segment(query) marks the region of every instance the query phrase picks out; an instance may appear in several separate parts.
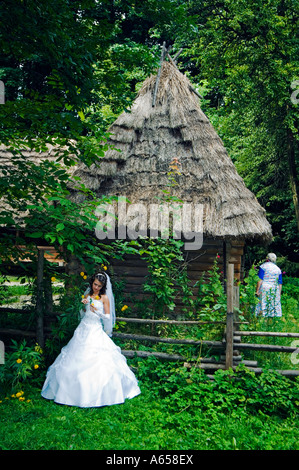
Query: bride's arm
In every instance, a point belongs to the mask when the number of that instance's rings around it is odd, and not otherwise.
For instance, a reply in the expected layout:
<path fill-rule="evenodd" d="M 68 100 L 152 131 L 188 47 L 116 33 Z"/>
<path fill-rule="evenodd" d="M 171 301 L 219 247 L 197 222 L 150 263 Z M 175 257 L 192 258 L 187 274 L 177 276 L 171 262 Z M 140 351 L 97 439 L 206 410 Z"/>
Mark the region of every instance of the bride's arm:
<path fill-rule="evenodd" d="M 102 296 L 102 301 L 104 309 L 104 313 L 101 312 L 99 308 L 97 308 L 93 302 L 92 302 L 90 307 L 92 311 L 101 317 L 105 318 L 109 318 L 110 316 L 109 300 L 107 296 L 105 295 Z"/>
<path fill-rule="evenodd" d="M 103 301 L 104 311 L 106 315 L 110 315 L 110 309 L 109 300 L 107 296 L 108 295 L 103 295 Z"/>

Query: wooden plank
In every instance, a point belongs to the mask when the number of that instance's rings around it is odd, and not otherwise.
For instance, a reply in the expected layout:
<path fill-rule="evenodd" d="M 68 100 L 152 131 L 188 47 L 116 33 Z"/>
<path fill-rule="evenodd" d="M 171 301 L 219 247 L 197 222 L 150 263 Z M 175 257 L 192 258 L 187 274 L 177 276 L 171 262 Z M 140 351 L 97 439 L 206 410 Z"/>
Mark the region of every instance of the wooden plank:
<path fill-rule="evenodd" d="M 292 337 L 296 338 L 299 337 L 299 333 L 287 332 L 276 332 L 256 331 L 235 331 L 235 334 L 241 336 L 263 336 L 282 337 Z"/>
<path fill-rule="evenodd" d="M 132 267 L 146 267 L 147 265 L 145 261 L 141 259 L 137 256 L 134 256 L 133 258 L 132 254 L 130 257 L 125 257 L 125 259 L 123 260 L 114 260 L 113 258 L 109 264 L 114 268 L 112 269 L 117 269 L 120 267 L 127 267 L 125 266 Z"/>
<path fill-rule="evenodd" d="M 209 261 L 199 262 L 190 263 L 187 268 L 187 272 L 191 274 L 192 272 L 197 271 L 201 273 L 205 273 L 208 278 L 209 274 L 206 272 L 212 269 L 213 265 L 213 260 Z M 219 267 L 220 271 L 223 271 L 223 267 L 222 263 L 219 263 Z"/>
<path fill-rule="evenodd" d="M 21 313 L 21 314 L 25 313 L 29 313 L 35 310 L 35 309 L 33 306 L 32 308 L 27 310 L 23 309 L 7 307 L 0 307 L 0 314 L 3 313 Z"/>
<path fill-rule="evenodd" d="M 281 375 L 286 376 L 294 377 L 299 376 L 299 370 L 285 370 L 269 369 L 269 372 L 275 372 Z M 266 371 L 262 368 L 249 367 L 247 367 L 248 369 L 256 374 L 261 374 Z M 234 370 L 237 368 L 233 367 Z M 268 372 L 268 369 L 267 370 Z"/>
<path fill-rule="evenodd" d="M 58 251 L 55 247 L 49 246 L 38 246 L 29 251 L 27 247 L 24 245 L 18 245 L 18 249 L 23 253 L 19 258 L 20 262 L 21 261 L 29 263 L 32 263 L 32 254 L 36 253 L 37 254 L 39 249 L 40 250 L 44 251 L 44 257 L 50 262 L 64 264 L 65 262 L 62 256 L 62 253 Z"/>
<path fill-rule="evenodd" d="M 113 333 L 113 337 L 121 339 L 131 339 L 139 341 L 145 341 L 158 342 L 172 344 L 176 344 L 197 345 L 199 346 L 204 345 L 213 348 L 219 349 L 223 349 L 224 345 L 221 341 L 202 341 L 186 339 L 182 339 L 166 338 L 154 336 L 141 335 L 121 333 Z"/>
<path fill-rule="evenodd" d="M 275 345 L 262 344 L 244 343 L 235 343 L 234 345 L 238 350 L 240 349 L 257 350 L 261 351 L 278 352 L 292 353 L 298 350 L 298 347 L 287 346 Z"/>
<path fill-rule="evenodd" d="M 126 283 L 126 287 L 130 285 L 134 286 L 139 285 L 137 286 L 142 286 L 144 283 L 144 279 L 140 277 L 136 276 L 137 277 L 127 276 L 126 275 L 125 279 L 124 279 Z"/>
<path fill-rule="evenodd" d="M 125 266 L 120 266 L 114 267 L 114 272 L 121 275 L 128 275 L 132 277 L 140 276 L 144 277 L 148 275 L 148 271 L 147 267 L 143 266 L 131 266 L 123 265 Z"/>
<path fill-rule="evenodd" d="M 43 307 L 43 293 L 44 289 L 43 286 L 44 264 L 44 251 L 41 249 L 38 250 L 37 269 L 37 286 L 36 309 L 36 316 L 37 314 L 36 323 L 36 334 L 37 342 L 43 349 L 44 345 L 44 323 L 43 314 L 44 316 Z"/>
<path fill-rule="evenodd" d="M 7 328 L 0 328 L 0 335 L 5 335 L 14 336 L 14 335 L 18 336 L 31 337 L 35 337 L 36 335 L 37 334 L 33 331 L 26 331 L 17 329 Z"/>
<path fill-rule="evenodd" d="M 126 357 L 131 358 L 138 357 L 143 358 L 147 358 L 153 356 L 158 358 L 159 359 L 174 361 L 185 361 L 186 357 L 179 355 L 172 355 L 164 353 L 156 352 L 143 351 L 125 350 L 121 350 L 122 354 Z"/>
<path fill-rule="evenodd" d="M 209 321 L 177 320 L 171 320 L 149 319 L 131 318 L 127 317 L 116 317 L 116 321 L 122 321 L 130 323 L 131 322 L 147 324 L 154 324 L 152 323 L 159 324 L 172 324 L 177 325 L 182 324 L 180 325 L 210 324 L 224 324 L 227 322 L 223 321 Z"/>
<path fill-rule="evenodd" d="M 198 363 L 198 357 L 188 358 L 184 356 L 162 353 L 154 351 L 143 351 L 125 350 L 121 350 L 123 355 L 129 358 L 140 357 L 140 358 L 157 357 L 158 359 L 174 361 L 178 361 L 187 362 L 185 361 L 192 362 L 196 362 L 196 367 L 201 369 L 214 370 L 223 369 L 225 368 L 224 364 L 216 361 L 214 362 L 206 362 L 202 360 Z"/>
<path fill-rule="evenodd" d="M 165 40 L 163 43 L 160 61 L 160 63 L 156 79 L 154 93 L 152 103 L 152 107 L 154 107 L 156 102 L 156 98 L 158 90 L 161 72 L 162 65 L 165 57 L 166 51 L 166 45 Z"/>

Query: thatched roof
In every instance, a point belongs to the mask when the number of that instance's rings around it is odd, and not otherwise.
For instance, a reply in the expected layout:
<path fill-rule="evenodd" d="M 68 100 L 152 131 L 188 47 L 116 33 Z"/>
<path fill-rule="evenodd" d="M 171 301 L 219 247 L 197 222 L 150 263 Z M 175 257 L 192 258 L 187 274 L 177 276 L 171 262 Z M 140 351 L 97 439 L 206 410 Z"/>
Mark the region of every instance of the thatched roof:
<path fill-rule="evenodd" d="M 265 216 L 265 211 L 258 202 L 255 196 L 245 186 L 217 133 L 200 107 L 199 99 L 192 89 L 190 81 L 171 63 L 163 61 L 156 99 L 153 107 L 153 98 L 156 82 L 156 76 L 150 76 L 144 83 L 129 112 L 123 112 L 108 130 L 111 134 L 109 143 L 116 148 L 107 151 L 99 166 L 88 168 L 82 164 L 77 167 L 75 173 L 83 178 L 84 183 L 100 195 L 118 195 L 125 196 L 133 203 L 140 202 L 146 204 L 157 203 L 156 197 L 163 196 L 162 191 L 169 188 L 169 171 L 171 163 L 175 157 L 180 163 L 180 175 L 176 175 L 177 185 L 171 188 L 171 193 L 185 202 L 191 202 L 204 205 L 204 236 L 227 239 L 234 238 L 244 239 L 257 238 L 263 241 L 270 241 L 272 237 L 271 228 Z"/>

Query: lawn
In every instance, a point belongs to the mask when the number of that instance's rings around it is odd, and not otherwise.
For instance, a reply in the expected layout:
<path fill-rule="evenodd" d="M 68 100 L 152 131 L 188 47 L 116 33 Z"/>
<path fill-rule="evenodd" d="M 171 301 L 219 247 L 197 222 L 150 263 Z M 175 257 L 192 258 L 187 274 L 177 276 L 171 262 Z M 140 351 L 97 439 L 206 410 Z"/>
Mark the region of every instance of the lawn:
<path fill-rule="evenodd" d="M 5 366 L 1 366 L 3 387 L 0 391 L 0 450 L 114 450 L 118 451 L 165 450 L 299 450 L 298 416 L 299 394 L 299 378 L 288 378 L 267 371 L 257 376 L 243 367 L 237 372 L 217 371 L 212 381 L 201 371 L 195 367 L 188 369 L 181 364 L 163 363 L 154 358 L 128 362 L 135 368 L 142 392 L 139 396 L 122 404 L 109 407 L 84 409 L 59 405 L 41 398 L 40 393 L 46 370 L 42 355 L 34 345 L 19 343 L 9 348 Z M 286 283 L 283 301 L 284 315 L 274 329 L 280 331 L 298 331 L 298 281 Z M 291 364 L 289 355 L 284 355 L 277 365 L 278 355 L 269 352 L 269 358 L 261 354 L 257 358 L 263 367 L 282 366 L 286 368 L 298 368 L 297 363 Z M 5 388 L 6 384 L 14 384 L 14 389 Z"/>
<path fill-rule="evenodd" d="M 200 375 L 202 381 L 200 386 L 195 378 L 188 380 L 180 368 L 177 381 L 161 380 L 163 374 L 168 373 L 164 365 L 160 365 L 157 376 L 140 383 L 142 392 L 139 396 L 122 404 L 109 407 L 84 409 L 56 404 L 41 397 L 39 387 L 30 388 L 20 397 L 3 397 L 0 406 L 0 449 L 5 450 L 188 450 L 298 450 L 299 434 L 297 416 L 295 410 L 298 404 L 298 381 L 275 377 L 265 382 L 260 404 L 251 400 L 261 383 L 249 375 L 245 381 L 241 377 L 234 385 L 225 374 L 213 383 Z M 185 381 L 185 388 L 180 388 L 180 381 Z M 144 370 L 139 372 L 144 375 Z"/>

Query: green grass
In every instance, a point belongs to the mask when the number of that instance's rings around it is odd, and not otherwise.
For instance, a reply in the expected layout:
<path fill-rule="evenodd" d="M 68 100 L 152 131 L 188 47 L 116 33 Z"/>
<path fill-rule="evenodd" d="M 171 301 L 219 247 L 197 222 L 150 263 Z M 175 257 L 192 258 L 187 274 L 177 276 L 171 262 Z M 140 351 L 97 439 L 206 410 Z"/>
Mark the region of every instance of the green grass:
<path fill-rule="evenodd" d="M 31 393 L 31 403 L 21 403 L 16 399 L 10 399 L 1 404 L 0 449 L 5 450 L 128 450 L 153 450 L 157 449 L 178 450 L 192 449 L 196 450 L 237 449 L 255 450 L 270 449 L 298 449 L 299 432 L 294 418 L 282 419 L 278 417 L 240 415 L 232 414 L 228 416 L 220 415 L 212 420 L 200 414 L 193 420 L 191 429 L 187 411 L 180 414 L 181 426 L 170 429 L 168 421 L 173 415 L 166 412 L 162 399 L 153 401 L 148 390 L 143 389 L 143 394 L 122 404 L 111 407 L 88 409 L 82 409 L 60 405 L 41 399 L 37 390 Z"/>
<path fill-rule="evenodd" d="M 0 275 L 0 305 L 5 305 L 15 303 L 19 301 L 19 296 L 32 296 L 34 288 L 34 284 L 35 280 L 32 278 L 27 279 L 23 277 L 12 276 L 2 277 Z M 59 294 L 63 292 L 63 287 L 59 283 L 58 279 L 52 286 L 53 294 Z M 11 282 L 11 284 L 8 283 Z"/>
<path fill-rule="evenodd" d="M 0 449 L 5 450 L 189 450 L 298 450 L 299 434 L 296 413 L 286 413 L 278 409 L 274 412 L 269 412 L 271 407 L 252 410 L 247 408 L 242 401 L 239 388 L 234 398 L 234 390 L 226 379 L 222 382 L 222 378 L 219 382 L 219 389 L 213 385 L 214 395 L 210 394 L 212 385 L 203 383 L 198 389 L 198 394 L 188 398 L 188 394 L 197 390 L 191 384 L 182 389 L 172 380 L 173 389 L 166 394 L 166 382 L 159 385 L 153 380 L 140 383 L 142 394 L 122 404 L 109 407 L 83 409 L 56 404 L 41 397 L 39 388 L 32 388 L 25 392 L 25 400 L 21 402 L 16 398 L 2 398 L 0 405 Z M 267 396 L 275 395 L 276 384 L 269 388 L 269 381 Z M 221 401 L 229 393 L 232 400 L 225 405 Z M 227 388 L 226 394 L 222 388 L 225 383 Z M 162 364 L 160 371 L 166 370 Z"/>
<path fill-rule="evenodd" d="M 41 398 L 40 391 L 46 372 L 42 368 L 35 371 L 38 380 L 29 377 L 22 386 L 25 393 L 25 401 L 20 401 L 15 397 L 0 395 L 0 449 L 7 450 L 214 450 L 298 450 L 299 435 L 296 408 L 299 404 L 298 387 L 299 380 L 264 375 L 257 377 L 247 372 L 233 378 L 218 371 L 214 382 L 209 381 L 194 368 L 190 371 L 176 364 L 163 364 L 155 359 L 131 362 L 137 367 L 137 376 L 140 381 L 141 395 L 120 405 L 108 407 L 84 409 L 59 405 Z M 285 283 L 283 299 L 283 318 L 269 324 L 267 320 L 258 320 L 259 325 L 251 324 L 249 329 L 261 329 L 279 331 L 298 331 L 298 279 L 290 279 Z M 290 364 L 290 354 L 264 353 L 246 353 L 246 358 L 256 358 L 262 367 L 298 368 L 298 364 Z M 275 339 L 278 344 L 290 344 L 292 339 Z M 273 339 L 257 338 L 257 342 L 273 343 Z"/>

